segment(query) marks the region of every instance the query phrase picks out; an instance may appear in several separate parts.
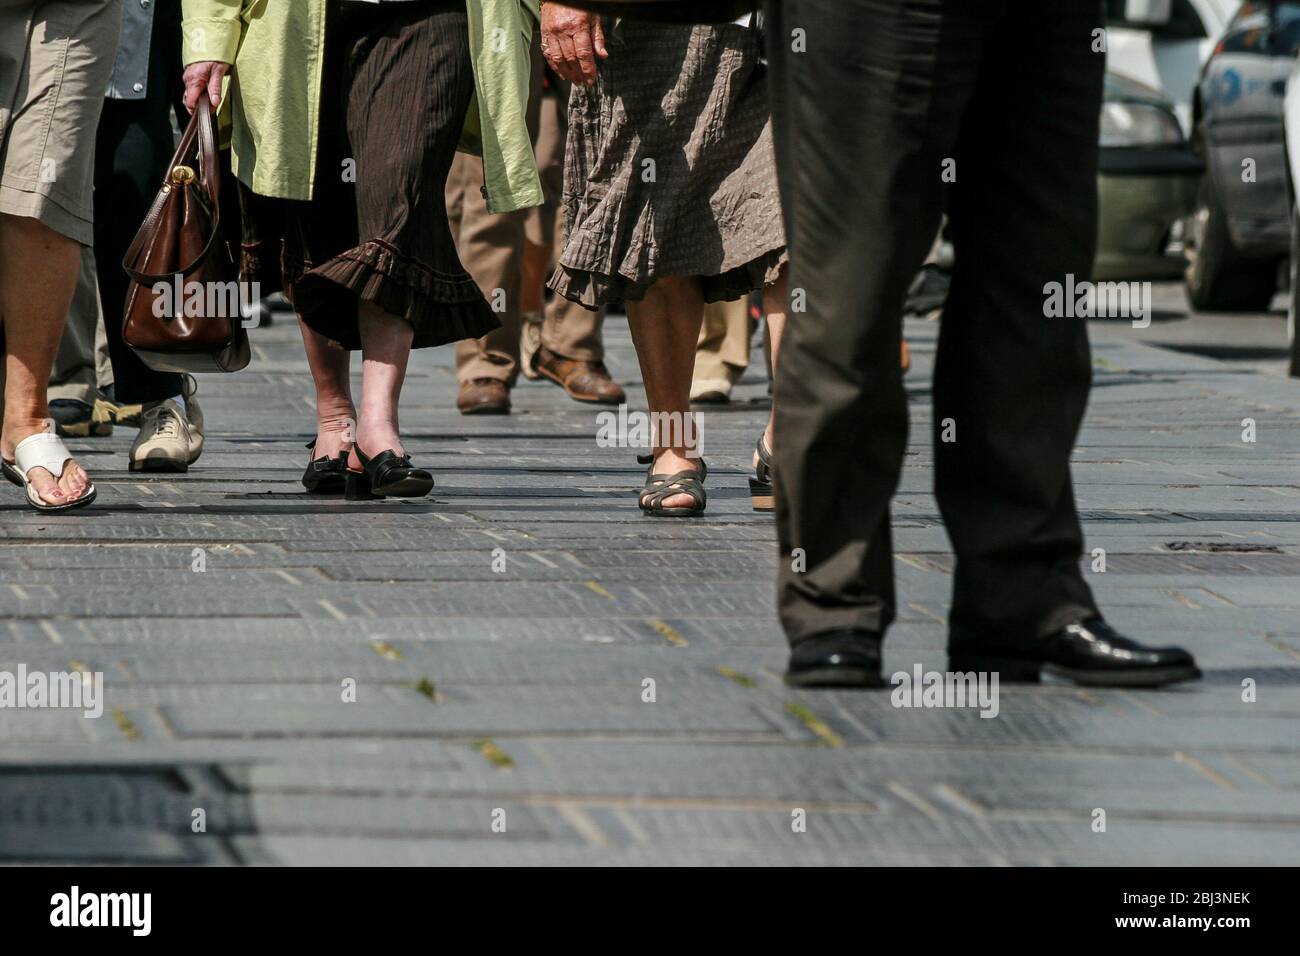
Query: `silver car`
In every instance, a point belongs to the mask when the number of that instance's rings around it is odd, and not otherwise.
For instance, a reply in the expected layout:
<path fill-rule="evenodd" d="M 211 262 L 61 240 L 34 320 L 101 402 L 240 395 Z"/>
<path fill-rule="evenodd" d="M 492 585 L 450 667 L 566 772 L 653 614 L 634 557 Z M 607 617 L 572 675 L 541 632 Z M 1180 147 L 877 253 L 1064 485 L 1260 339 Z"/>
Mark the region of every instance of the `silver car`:
<path fill-rule="evenodd" d="M 1199 310 L 1265 311 L 1277 290 L 1280 268 L 1290 255 L 1291 203 L 1283 125 L 1283 103 L 1287 81 L 1300 46 L 1300 0 L 1243 3 L 1203 68 L 1194 99 L 1192 144 L 1206 165 L 1187 236 L 1188 264 L 1185 276 L 1190 302 Z"/>

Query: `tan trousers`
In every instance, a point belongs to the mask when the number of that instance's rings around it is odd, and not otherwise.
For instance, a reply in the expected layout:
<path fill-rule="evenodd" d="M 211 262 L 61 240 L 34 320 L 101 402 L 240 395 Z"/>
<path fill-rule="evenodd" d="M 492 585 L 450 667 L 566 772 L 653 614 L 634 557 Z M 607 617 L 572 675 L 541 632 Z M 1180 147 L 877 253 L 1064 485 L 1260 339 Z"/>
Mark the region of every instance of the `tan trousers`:
<path fill-rule="evenodd" d="M 461 260 L 497 313 L 502 326 L 480 340 L 461 340 L 456 347 L 457 378 L 462 384 L 481 377 L 513 383 L 519 371 L 522 285 L 521 263 L 527 239 L 558 251 L 562 239 L 556 226 L 563 172 L 566 97 L 552 93 L 536 96 L 536 105 L 530 105 L 530 126 L 535 132 L 534 145 L 546 202 L 539 208 L 496 215 L 489 213 L 482 193 L 483 173 L 481 158 L 458 152 L 450 172 L 447 190 L 448 217 Z M 603 361 L 602 315 L 555 296 L 545 307 L 541 333 L 541 344 L 561 357 L 582 361 Z M 534 81 L 540 91 L 540 69 Z"/>
<path fill-rule="evenodd" d="M 696 351 L 693 380 L 696 384 L 724 380 L 734 385 L 749 367 L 750 343 L 749 297 L 736 300 L 706 304 Z"/>
<path fill-rule="evenodd" d="M 108 387 L 113 382 L 113 377 L 98 290 L 96 267 L 93 251 L 90 246 L 82 246 L 80 272 L 49 382 L 48 400 L 75 400 L 93 406 L 99 391 Z"/>

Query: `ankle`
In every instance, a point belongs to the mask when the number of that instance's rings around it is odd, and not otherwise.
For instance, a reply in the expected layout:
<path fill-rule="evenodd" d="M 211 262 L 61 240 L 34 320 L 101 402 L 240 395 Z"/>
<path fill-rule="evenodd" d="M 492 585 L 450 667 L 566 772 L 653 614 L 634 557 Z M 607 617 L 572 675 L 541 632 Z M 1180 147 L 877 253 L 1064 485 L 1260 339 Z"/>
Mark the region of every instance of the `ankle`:
<path fill-rule="evenodd" d="M 347 445 L 356 439 L 357 424 L 354 410 L 348 409 L 336 414 L 324 414 L 318 413 L 317 424 L 317 433 L 318 439 L 333 439 Z"/>
<path fill-rule="evenodd" d="M 0 432 L 0 447 L 4 452 L 6 457 L 12 457 L 13 450 L 19 443 L 32 435 L 56 431 L 54 420 L 48 417 L 24 415 L 5 414 L 3 428 Z"/>
<path fill-rule="evenodd" d="M 384 416 L 370 416 L 363 411 L 357 419 L 355 440 L 360 444 L 368 448 L 373 440 L 390 441 L 396 438 L 399 433 L 399 427 L 395 418 Z"/>
<path fill-rule="evenodd" d="M 684 466 L 699 469 L 700 456 L 695 450 L 682 447 L 666 447 L 664 448 L 656 449 L 654 453 L 656 465 L 667 463 L 676 466 Z"/>

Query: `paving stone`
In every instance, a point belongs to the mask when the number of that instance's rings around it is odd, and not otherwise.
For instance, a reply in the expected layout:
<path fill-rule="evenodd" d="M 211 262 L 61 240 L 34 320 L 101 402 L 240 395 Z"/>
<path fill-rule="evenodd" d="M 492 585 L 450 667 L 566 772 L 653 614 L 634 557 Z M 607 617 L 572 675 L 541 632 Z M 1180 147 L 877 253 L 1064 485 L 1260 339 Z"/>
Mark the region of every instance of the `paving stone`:
<path fill-rule="evenodd" d="M 254 333 L 259 358 L 240 375 L 200 381 L 209 434 L 203 459 L 185 476 L 139 476 L 124 468 L 130 433 L 70 442 L 101 488 L 96 509 L 72 516 L 39 516 L 0 496 L 0 666 L 103 671 L 108 711 L 96 721 L 68 711 L 0 711 L 0 859 L 6 862 L 737 865 L 778 864 L 1159 865 L 1292 863 L 1300 852 L 1300 622 L 1300 391 L 1193 356 L 1138 346 L 1099 326 L 1095 391 L 1073 466 L 1089 546 L 1107 549 L 1107 573 L 1088 576 L 1115 623 L 1147 640 L 1187 644 L 1207 671 L 1202 683 L 1164 692 L 1002 685 L 996 720 L 969 711 L 896 709 L 887 693 L 792 692 L 780 682 L 786 654 L 770 584 L 778 562 L 771 519 L 748 508 L 749 456 L 769 406 L 758 357 L 726 410 L 705 411 L 711 509 L 705 521 L 651 521 L 637 512 L 635 450 L 596 447 L 597 409 L 574 404 L 550 383 L 521 382 L 514 416 L 486 421 L 457 415 L 450 349 L 415 354 L 403 402 L 409 449 L 438 475 L 434 495 L 423 501 L 347 502 L 304 495 L 298 483 L 314 408 L 296 328 L 287 323 Z M 898 615 L 885 646 L 884 670 L 943 669 L 953 560 L 934 498 L 929 396 L 935 325 L 909 322 L 915 365 L 906 382 L 914 426 L 894 511 Z M 610 366 L 640 405 L 639 380 L 625 325 L 609 321 Z M 1241 418 L 1258 421 L 1257 443 L 1240 442 Z M 209 832 L 192 834 L 189 814 L 201 803 Z M 1091 809 L 1107 808 L 1108 832 L 1091 832 Z M 341 702 L 342 678 L 357 680 L 357 703 Z M 794 809 L 808 811 L 807 833 L 791 831 Z M 643 679 L 655 679 L 656 703 L 641 702 Z M 496 808 L 506 811 L 506 833 L 490 829 Z M 1256 703 L 1241 700 L 1245 679 L 1255 681 Z M 200 547 L 207 570 L 190 570 Z"/>

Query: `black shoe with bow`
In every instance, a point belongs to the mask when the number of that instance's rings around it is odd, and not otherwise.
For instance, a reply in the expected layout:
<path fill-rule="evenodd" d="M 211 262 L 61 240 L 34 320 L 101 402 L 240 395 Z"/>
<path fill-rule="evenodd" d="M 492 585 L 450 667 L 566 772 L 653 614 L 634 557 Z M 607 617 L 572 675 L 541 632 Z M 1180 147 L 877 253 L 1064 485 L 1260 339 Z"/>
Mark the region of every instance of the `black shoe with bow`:
<path fill-rule="evenodd" d="M 309 494 L 325 495 L 342 494 L 345 490 L 347 467 L 347 448 L 334 457 L 323 456 L 309 460 L 300 482 Z M 305 446 L 310 450 L 315 450 L 315 438 Z"/>
<path fill-rule="evenodd" d="M 350 500 L 365 500 L 389 497 L 424 497 L 434 487 L 434 479 L 428 471 L 414 467 L 407 455 L 398 456 L 391 448 L 368 459 L 355 444 L 354 449 L 363 469 L 359 472 L 347 469 L 345 499 Z"/>
<path fill-rule="evenodd" d="M 1043 640 L 1027 646 L 999 646 L 995 640 L 982 640 L 953 647 L 949 649 L 949 670 L 957 672 L 998 672 L 1001 682 L 1037 682 L 1043 672 L 1091 686 L 1154 687 L 1201 678 L 1201 674 L 1192 655 L 1180 647 L 1147 647 L 1120 634 L 1099 617 L 1088 621 L 1069 625 Z"/>

